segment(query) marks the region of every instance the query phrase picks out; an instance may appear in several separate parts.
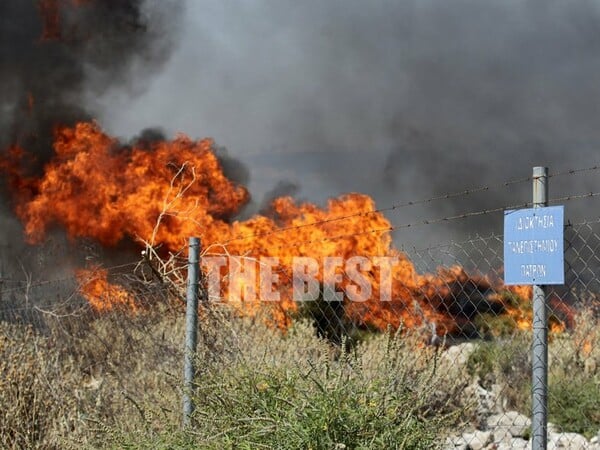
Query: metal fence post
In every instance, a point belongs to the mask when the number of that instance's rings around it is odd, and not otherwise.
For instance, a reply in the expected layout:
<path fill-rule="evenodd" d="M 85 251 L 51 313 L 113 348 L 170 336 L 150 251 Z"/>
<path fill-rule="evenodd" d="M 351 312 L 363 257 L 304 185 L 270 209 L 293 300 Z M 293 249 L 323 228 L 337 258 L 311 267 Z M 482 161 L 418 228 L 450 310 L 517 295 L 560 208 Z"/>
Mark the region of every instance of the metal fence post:
<path fill-rule="evenodd" d="M 547 382 L 548 376 L 548 319 L 544 286 L 533 285 L 533 329 L 532 352 L 532 450 L 545 450 L 547 446 L 547 398 L 548 386 Z M 548 192 L 548 167 L 533 167 L 533 208 L 547 206 Z"/>
<path fill-rule="evenodd" d="M 194 407 L 192 396 L 193 392 L 193 381 L 195 370 L 195 359 L 197 347 L 198 321 L 198 302 L 200 266 L 199 256 L 200 254 L 200 239 L 192 236 L 189 240 L 188 275 L 186 302 L 185 353 L 184 351 L 184 378 L 183 401 L 183 426 L 188 428 L 191 423 L 191 417 Z"/>

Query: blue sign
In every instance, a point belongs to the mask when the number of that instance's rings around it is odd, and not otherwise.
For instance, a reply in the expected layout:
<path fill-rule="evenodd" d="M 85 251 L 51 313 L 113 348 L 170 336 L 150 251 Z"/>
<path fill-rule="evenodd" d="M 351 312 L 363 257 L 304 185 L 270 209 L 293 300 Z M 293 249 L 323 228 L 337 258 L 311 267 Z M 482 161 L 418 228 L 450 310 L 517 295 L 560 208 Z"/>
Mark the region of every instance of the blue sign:
<path fill-rule="evenodd" d="M 507 210 L 504 214 L 504 272 L 506 285 L 537 285 L 564 284 L 564 247 L 563 243 L 564 221 L 564 206 L 554 206 L 529 209 L 513 210 Z"/>

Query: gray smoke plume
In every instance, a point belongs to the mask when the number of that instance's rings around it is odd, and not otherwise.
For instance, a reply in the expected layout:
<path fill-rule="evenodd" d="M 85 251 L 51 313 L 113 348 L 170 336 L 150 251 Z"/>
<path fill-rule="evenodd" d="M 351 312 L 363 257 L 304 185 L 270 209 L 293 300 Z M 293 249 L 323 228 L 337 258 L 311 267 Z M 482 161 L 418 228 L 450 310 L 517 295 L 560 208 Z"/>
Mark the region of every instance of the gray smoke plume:
<path fill-rule="evenodd" d="M 247 2 L 189 0 L 182 41 L 172 61 L 150 91 L 123 110 L 116 91 L 99 100 L 105 125 L 119 134 L 132 134 L 148 123 L 160 122 L 167 132 L 182 131 L 201 136 L 207 134 L 245 161 L 253 174 L 251 188 L 259 197 L 282 178 L 301 185 L 305 197 L 318 200 L 347 191 L 371 193 L 380 207 L 530 175 L 533 165 L 548 165 L 554 171 L 591 165 L 599 161 L 600 129 L 597 124 L 600 101 L 600 3 L 596 1 L 480 0 L 421 0 L 364 2 L 359 0 L 293 1 L 252 0 Z M 518 204 L 531 199 L 529 182 L 509 189 L 503 188 L 459 199 L 429 203 L 426 207 L 402 208 L 388 217 L 398 224 L 470 211 Z M 422 227 L 425 240 L 445 240 L 444 229 L 461 234 L 501 228 L 501 214 L 470 221 L 449 222 L 442 227 Z M 585 191 L 597 181 L 597 173 L 552 180 L 551 196 Z M 588 215 L 590 207 L 576 201 L 568 203 L 568 216 Z M 414 236 L 412 228 L 405 238 Z"/>

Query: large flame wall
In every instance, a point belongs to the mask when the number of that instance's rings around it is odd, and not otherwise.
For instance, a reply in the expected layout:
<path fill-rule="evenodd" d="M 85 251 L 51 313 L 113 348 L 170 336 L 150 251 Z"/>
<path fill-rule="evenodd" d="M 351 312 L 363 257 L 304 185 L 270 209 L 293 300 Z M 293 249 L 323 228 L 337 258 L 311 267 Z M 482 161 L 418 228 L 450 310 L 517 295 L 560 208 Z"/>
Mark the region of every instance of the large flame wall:
<path fill-rule="evenodd" d="M 370 196 L 353 193 L 330 199 L 325 208 L 309 203 L 298 203 L 288 196 L 273 200 L 270 216 L 257 215 L 247 220 L 234 220 L 250 198 L 247 189 L 227 179 L 213 150 L 213 142 L 208 139 L 194 141 L 182 135 L 171 141 L 161 141 L 150 144 L 126 146 L 104 133 L 96 123 L 80 123 L 74 127 L 57 129 L 54 145 L 55 155 L 40 177 L 24 176 L 27 153 L 14 147 L 0 165 L 10 181 L 14 193 L 16 213 L 23 222 L 27 240 L 34 244 L 42 241 L 51 227 L 61 227 L 72 238 L 92 238 L 106 246 L 114 246 L 125 240 L 162 245 L 165 251 L 176 251 L 184 246 L 188 236 L 199 235 L 206 249 L 214 244 L 224 244 L 229 254 L 257 258 L 267 256 L 279 258 L 282 269 L 281 301 L 272 307 L 278 324 L 285 328 L 297 306 L 291 297 L 292 257 L 307 256 L 319 259 L 330 256 L 348 258 L 355 255 L 369 257 L 387 256 L 399 258 L 392 270 L 392 302 L 379 302 L 380 271 L 375 267 L 366 274 L 373 288 L 373 297 L 365 302 L 346 304 L 345 312 L 354 323 L 380 328 L 418 325 L 425 321 L 436 323 L 438 333 L 453 332 L 457 326 L 456 318 L 448 313 L 448 302 L 452 301 L 454 283 L 470 283 L 480 287 L 482 291 L 500 291 L 501 285 L 484 277 L 471 278 L 459 267 L 441 270 L 436 275 L 419 275 L 406 256 L 394 248 L 389 232 L 372 230 L 390 230 L 391 224 L 376 208 Z M 92 305 L 101 310 L 106 309 L 107 295 L 99 302 L 101 282 L 88 283 Z M 241 302 L 236 306 L 245 313 L 252 314 L 261 308 L 260 302 Z M 120 304 L 131 303 L 126 296 L 118 295 Z"/>

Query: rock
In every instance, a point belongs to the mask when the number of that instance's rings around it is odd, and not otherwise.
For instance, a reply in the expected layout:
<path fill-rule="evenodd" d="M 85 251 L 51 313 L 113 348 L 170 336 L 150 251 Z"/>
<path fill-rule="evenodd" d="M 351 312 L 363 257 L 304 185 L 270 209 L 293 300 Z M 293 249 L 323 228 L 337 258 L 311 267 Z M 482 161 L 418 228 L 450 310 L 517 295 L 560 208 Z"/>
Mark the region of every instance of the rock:
<path fill-rule="evenodd" d="M 521 438 L 514 438 L 501 442 L 492 447 L 495 450 L 527 450 L 532 448 L 531 442 Z"/>
<path fill-rule="evenodd" d="M 481 450 L 485 448 L 491 441 L 491 431 L 476 431 L 473 433 L 465 433 L 461 436 L 467 444 L 471 450 Z"/>
<path fill-rule="evenodd" d="M 494 439 L 497 443 L 498 441 L 497 435 L 505 434 L 504 430 L 514 438 L 519 437 L 524 437 L 530 433 L 531 420 L 527 417 L 515 411 L 508 411 L 507 413 L 495 414 L 487 418 L 487 428 L 494 431 Z"/>
<path fill-rule="evenodd" d="M 492 434 L 492 439 L 495 444 L 506 444 L 506 443 L 511 441 L 513 438 L 508 429 L 509 428 L 503 427 L 498 427 L 491 430 Z"/>
<path fill-rule="evenodd" d="M 548 440 L 548 450 L 562 449 L 577 450 L 589 450 L 590 444 L 585 437 L 579 434 L 575 433 L 550 433 Z"/>
<path fill-rule="evenodd" d="M 468 444 L 462 436 L 451 436 L 447 438 L 443 448 L 446 450 L 468 450 L 469 447 Z"/>
<path fill-rule="evenodd" d="M 458 367 L 462 367 L 466 366 L 470 356 L 477 348 L 475 344 L 471 343 L 461 343 L 463 344 L 454 345 L 450 347 L 443 353 L 442 358 L 446 362 L 451 366 Z"/>
<path fill-rule="evenodd" d="M 472 383 L 467 386 L 464 391 L 465 404 L 471 405 L 475 406 L 474 412 L 475 414 L 476 422 L 479 426 L 483 425 L 485 429 L 486 421 L 490 414 L 499 413 L 502 411 L 502 403 L 499 399 L 497 392 L 501 392 L 501 388 L 496 388 L 496 385 L 492 386 L 492 390 L 487 390 L 480 385 L 478 380 L 474 379 Z"/>
<path fill-rule="evenodd" d="M 496 384 L 491 385 L 491 391 L 493 395 L 495 401 L 494 406 L 494 410 L 489 413 L 497 412 L 498 413 L 502 413 L 506 411 L 508 402 L 506 397 L 503 395 L 506 389 L 506 385 Z"/>
<path fill-rule="evenodd" d="M 561 432 L 560 431 L 558 427 L 554 424 L 550 422 L 548 422 L 547 425 L 547 432 L 550 433 L 548 434 L 553 433 L 557 434 Z"/>

